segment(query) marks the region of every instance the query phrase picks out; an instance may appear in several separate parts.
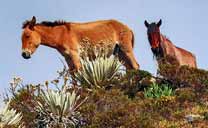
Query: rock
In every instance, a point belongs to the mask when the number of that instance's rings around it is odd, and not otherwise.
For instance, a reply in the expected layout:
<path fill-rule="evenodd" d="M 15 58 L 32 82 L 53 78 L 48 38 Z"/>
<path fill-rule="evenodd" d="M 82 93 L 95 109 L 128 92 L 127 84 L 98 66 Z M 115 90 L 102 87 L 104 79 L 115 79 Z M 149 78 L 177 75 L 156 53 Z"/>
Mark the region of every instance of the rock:
<path fill-rule="evenodd" d="M 139 81 L 139 82 L 143 87 L 147 87 L 156 82 L 156 79 L 152 77 L 146 77 Z"/>
<path fill-rule="evenodd" d="M 185 116 L 185 117 L 189 124 L 190 123 L 191 123 L 196 120 L 203 119 L 204 119 L 204 116 L 199 115 L 197 114 L 198 115 L 190 114 L 188 115 Z"/>

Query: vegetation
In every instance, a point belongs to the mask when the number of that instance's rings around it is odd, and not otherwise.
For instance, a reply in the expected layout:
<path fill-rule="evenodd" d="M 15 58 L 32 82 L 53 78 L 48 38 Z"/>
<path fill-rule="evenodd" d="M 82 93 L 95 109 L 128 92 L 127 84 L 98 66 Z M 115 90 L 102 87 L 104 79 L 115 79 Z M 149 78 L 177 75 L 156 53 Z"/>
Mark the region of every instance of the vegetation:
<path fill-rule="evenodd" d="M 159 85 L 155 83 L 151 85 L 150 84 L 150 88 L 149 86 L 148 88 L 144 90 L 144 94 L 145 98 L 159 98 L 167 96 L 173 96 L 174 94 L 173 89 L 171 88 L 167 85 Z"/>
<path fill-rule="evenodd" d="M 62 92 L 64 91 L 59 92 L 57 91 L 50 90 L 46 91 L 42 91 L 41 95 L 40 95 L 42 103 L 40 102 L 39 101 L 36 109 L 36 113 L 37 111 L 38 115 L 36 119 L 37 127 L 41 127 L 42 128 L 47 126 L 48 127 L 56 127 L 60 128 L 71 127 L 75 127 L 80 123 L 79 116 L 80 118 L 80 113 L 76 110 L 85 102 L 83 101 L 79 102 L 80 98 L 80 97 L 74 90 L 72 93 L 68 92 Z"/>
<path fill-rule="evenodd" d="M 19 128 L 23 127 L 23 124 L 21 122 L 22 118 L 22 114 L 17 112 L 15 112 L 17 111 L 13 109 L 9 109 L 9 101 L 0 112 L 0 127 L 2 128 L 6 127 L 4 128 L 11 128 L 9 127 L 14 128 Z"/>
<path fill-rule="evenodd" d="M 116 57 L 112 57 L 108 58 L 104 56 L 98 56 L 98 58 L 91 61 L 88 59 L 82 59 L 82 69 L 75 75 L 75 79 L 78 83 L 78 86 L 74 86 L 65 67 L 63 71 L 58 71 L 59 75 L 55 80 L 47 81 L 43 84 L 36 85 L 30 84 L 24 84 L 20 78 L 14 78 L 8 95 L 5 98 L 5 102 L 11 101 L 3 110 L 12 111 L 13 116 L 8 116 L 8 121 L 1 120 L 1 122 L 8 122 L 0 127 L 8 128 L 8 123 L 17 126 L 24 127 L 45 128 L 69 128 L 73 127 L 80 128 L 134 128 L 190 128 L 194 127 L 198 128 L 207 127 L 208 123 L 207 118 L 208 120 L 208 83 L 208 72 L 204 70 L 190 68 L 185 66 L 179 67 L 177 63 L 173 64 L 174 60 L 170 58 L 160 60 L 158 72 L 159 77 L 152 76 L 151 74 L 146 71 L 130 71 L 124 72 L 121 70 L 121 66 Z"/>
<path fill-rule="evenodd" d="M 81 84 L 79 85 L 85 86 L 89 88 L 101 88 L 106 86 L 109 85 L 115 76 L 119 74 L 118 73 L 121 67 L 121 63 L 119 61 L 117 57 L 112 56 L 108 58 L 105 56 L 103 55 L 91 61 L 88 59 L 86 60 L 82 59 L 81 62 L 82 66 L 82 70 L 78 71 L 75 75 L 75 79 Z"/>
<path fill-rule="evenodd" d="M 170 81 L 175 87 L 190 87 L 190 86 L 197 89 L 203 89 L 204 87 L 208 87 L 208 71 L 200 69 L 192 68 L 191 68 L 187 66 L 183 66 L 179 67 L 175 60 L 172 58 L 168 56 L 167 57 L 160 60 L 159 63 L 159 68 L 158 73 L 166 79 Z M 175 65 L 171 64 L 173 63 L 175 63 Z M 171 60 L 171 63 L 170 62 Z"/>

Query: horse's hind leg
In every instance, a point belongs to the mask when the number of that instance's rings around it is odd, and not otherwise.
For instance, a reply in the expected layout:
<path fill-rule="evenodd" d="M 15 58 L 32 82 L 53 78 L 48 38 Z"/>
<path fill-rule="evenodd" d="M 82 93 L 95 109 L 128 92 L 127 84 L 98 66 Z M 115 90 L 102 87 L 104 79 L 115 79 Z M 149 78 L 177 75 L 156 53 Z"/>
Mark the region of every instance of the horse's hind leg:
<path fill-rule="evenodd" d="M 137 63 L 135 58 L 134 57 L 133 52 L 125 52 L 121 50 L 118 55 L 119 59 L 119 60 L 124 61 L 124 64 L 127 69 L 135 69 L 135 70 L 139 69 L 139 64 Z"/>
<path fill-rule="evenodd" d="M 137 63 L 133 53 L 133 51 L 125 51 L 122 49 L 121 48 L 121 47 L 117 45 L 114 50 L 114 53 L 113 54 L 118 56 L 119 60 L 119 61 L 123 62 L 127 70 L 128 69 L 135 69 L 135 70 L 139 69 L 139 64 Z"/>
<path fill-rule="evenodd" d="M 119 47 L 120 45 L 120 51 L 118 55 L 120 59 L 124 61 L 124 65 L 125 65 L 127 69 L 137 69 L 135 70 L 139 69 L 139 64 L 137 62 L 133 53 L 133 35 L 131 31 L 127 31 L 127 32 L 122 33 L 122 35 L 120 35 L 120 42 Z"/>

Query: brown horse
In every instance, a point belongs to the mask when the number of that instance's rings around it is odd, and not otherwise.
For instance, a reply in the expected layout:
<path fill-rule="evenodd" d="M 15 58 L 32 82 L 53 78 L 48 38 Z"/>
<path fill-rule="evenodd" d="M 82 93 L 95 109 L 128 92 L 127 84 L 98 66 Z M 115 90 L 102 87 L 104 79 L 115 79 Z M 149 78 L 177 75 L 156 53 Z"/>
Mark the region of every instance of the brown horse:
<path fill-rule="evenodd" d="M 110 47 L 117 50 L 119 59 L 123 61 L 127 69 L 139 69 L 139 64 L 137 63 L 133 53 L 134 37 L 133 32 L 125 25 L 115 20 L 106 20 L 84 23 L 74 23 L 61 21 L 57 21 L 53 22 L 45 21 L 40 23 L 36 23 L 36 18 L 33 16 L 32 20 L 23 22 L 22 45 L 22 55 L 25 59 L 29 59 L 38 47 L 40 45 L 44 45 L 56 49 L 64 56 L 69 68 L 69 70 L 73 72 L 78 70 L 81 68 L 80 59 L 81 50 L 79 49 L 84 49 L 85 46 L 91 47 L 96 46 L 100 47 L 104 47 L 108 46 L 106 49 Z M 86 52 L 88 51 L 83 51 Z"/>
<path fill-rule="evenodd" d="M 196 68 L 197 66 L 196 62 L 196 58 L 192 53 L 188 51 L 183 49 L 176 46 L 168 39 L 160 33 L 160 31 L 159 27 L 161 26 L 162 22 L 162 20 L 161 20 L 157 23 L 154 22 L 150 24 L 145 20 L 145 25 L 147 28 L 147 33 L 149 42 L 151 46 L 151 49 L 153 53 L 157 60 L 163 57 L 168 56 L 169 56 L 175 59 L 180 66 L 185 65 Z"/>

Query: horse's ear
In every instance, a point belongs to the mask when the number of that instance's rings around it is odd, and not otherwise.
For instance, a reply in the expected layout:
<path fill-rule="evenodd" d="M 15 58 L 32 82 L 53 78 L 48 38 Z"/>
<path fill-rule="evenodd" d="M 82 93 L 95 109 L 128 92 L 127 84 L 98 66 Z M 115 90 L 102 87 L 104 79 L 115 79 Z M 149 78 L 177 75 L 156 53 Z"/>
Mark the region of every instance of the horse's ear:
<path fill-rule="evenodd" d="M 36 23 L 36 18 L 37 17 L 33 16 L 31 21 L 31 25 L 35 25 Z"/>
<path fill-rule="evenodd" d="M 36 18 L 37 17 L 33 16 L 31 22 L 30 20 L 29 28 L 32 30 L 34 30 L 34 26 L 36 23 Z"/>
<path fill-rule="evenodd" d="M 145 20 L 144 24 L 145 24 L 146 27 L 149 27 L 149 23 Z"/>
<path fill-rule="evenodd" d="M 162 23 L 162 22 L 161 18 L 157 24 L 158 27 L 160 27 Z"/>

